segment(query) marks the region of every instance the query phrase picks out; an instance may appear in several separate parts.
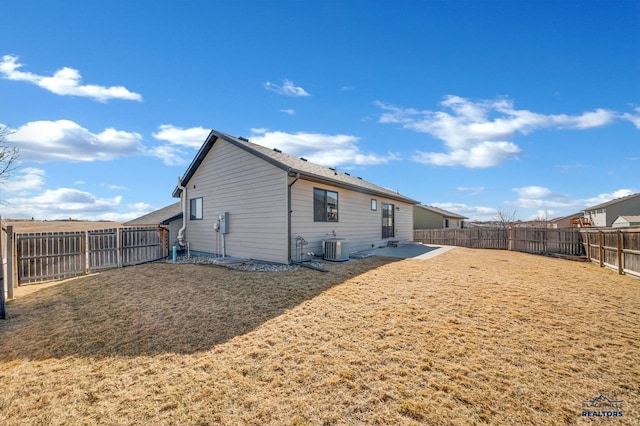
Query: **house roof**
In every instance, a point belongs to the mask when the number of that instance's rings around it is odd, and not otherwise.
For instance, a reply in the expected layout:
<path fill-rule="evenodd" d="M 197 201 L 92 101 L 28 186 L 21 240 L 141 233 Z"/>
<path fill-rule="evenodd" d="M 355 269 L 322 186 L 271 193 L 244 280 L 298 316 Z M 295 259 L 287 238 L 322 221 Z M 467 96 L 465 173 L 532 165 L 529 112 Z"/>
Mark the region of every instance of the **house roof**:
<path fill-rule="evenodd" d="M 436 207 L 419 204 L 420 205 L 416 205 L 416 207 L 422 208 L 433 212 L 449 218 L 464 219 L 468 219 L 468 217 L 463 216 L 443 209 Z"/>
<path fill-rule="evenodd" d="M 132 226 L 167 224 L 173 220 L 183 217 L 182 216 L 180 202 L 175 203 L 137 218 L 127 222 L 123 225 Z"/>
<path fill-rule="evenodd" d="M 202 162 L 217 140 L 221 139 L 237 147 L 262 159 L 287 172 L 292 176 L 299 174 L 301 178 L 312 181 L 340 187 L 356 191 L 384 197 L 417 205 L 417 201 L 386 188 L 382 187 L 350 174 L 316 164 L 301 158 L 295 157 L 275 149 L 271 149 L 251 142 L 243 138 L 238 138 L 227 134 L 212 130 L 180 181 L 182 186 L 186 186 Z M 178 197 L 181 191 L 177 186 L 173 192 L 173 197 Z"/>
<path fill-rule="evenodd" d="M 637 194 L 633 194 L 623 197 L 617 198 L 613 200 L 587 208 L 583 211 L 590 211 L 603 208 L 612 205 L 616 204 L 620 202 L 629 200 L 638 197 L 640 197 L 640 193 L 635 193 Z"/>
<path fill-rule="evenodd" d="M 630 223 L 640 223 L 640 215 L 621 215 L 614 221 L 617 222 L 622 221 Z"/>
<path fill-rule="evenodd" d="M 578 212 L 573 214 L 565 216 L 553 218 L 554 219 L 549 220 L 549 222 L 554 223 L 558 222 L 572 218 L 576 218 L 584 216 L 582 212 Z"/>

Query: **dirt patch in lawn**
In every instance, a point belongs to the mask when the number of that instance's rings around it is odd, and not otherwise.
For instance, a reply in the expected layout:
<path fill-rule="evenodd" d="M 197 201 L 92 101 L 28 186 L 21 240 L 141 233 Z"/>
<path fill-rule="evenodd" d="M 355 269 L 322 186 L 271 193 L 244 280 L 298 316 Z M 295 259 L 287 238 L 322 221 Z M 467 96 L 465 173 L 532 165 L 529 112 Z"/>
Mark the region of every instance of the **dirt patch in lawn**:
<path fill-rule="evenodd" d="M 602 395 L 622 401 L 623 418 L 614 419 L 619 424 L 640 424 L 640 281 L 588 264 L 511 252 L 457 248 L 430 260 L 372 258 L 329 265 L 330 274 L 307 270 L 266 273 L 232 271 L 216 266 L 155 263 L 105 272 L 48 287 L 18 298 L 7 305 L 11 319 L 0 322 L 0 423 L 5 424 L 449 424 L 577 424 L 583 421 L 583 402 Z"/>

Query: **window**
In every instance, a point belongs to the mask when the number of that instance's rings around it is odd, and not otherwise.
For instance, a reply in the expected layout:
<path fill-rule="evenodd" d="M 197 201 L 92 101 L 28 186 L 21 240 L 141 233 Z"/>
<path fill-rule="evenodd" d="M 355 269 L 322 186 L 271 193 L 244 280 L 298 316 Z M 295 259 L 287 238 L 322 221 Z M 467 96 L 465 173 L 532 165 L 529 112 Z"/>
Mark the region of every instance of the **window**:
<path fill-rule="evenodd" d="M 376 211 L 377 209 L 377 200 L 375 199 L 371 199 L 371 209 L 372 211 Z"/>
<path fill-rule="evenodd" d="M 445 217 L 444 222 L 444 228 L 449 228 L 449 219 L 446 219 Z"/>
<path fill-rule="evenodd" d="M 202 220 L 203 218 L 203 200 L 201 196 L 200 198 L 198 198 L 190 199 L 190 220 Z"/>
<path fill-rule="evenodd" d="M 314 188 L 314 222 L 338 222 L 338 194 L 337 192 Z"/>

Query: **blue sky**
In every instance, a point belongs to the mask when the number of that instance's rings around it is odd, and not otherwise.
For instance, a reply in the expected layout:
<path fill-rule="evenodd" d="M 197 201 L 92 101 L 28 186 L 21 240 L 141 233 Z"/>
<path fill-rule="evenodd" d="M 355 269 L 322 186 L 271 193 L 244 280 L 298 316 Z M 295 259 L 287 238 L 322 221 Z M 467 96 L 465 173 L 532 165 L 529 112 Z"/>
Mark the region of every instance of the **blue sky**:
<path fill-rule="evenodd" d="M 170 195 L 211 128 L 356 174 L 422 202 L 482 220 L 492 220 L 498 210 L 516 213 L 521 220 L 568 215 L 591 205 L 640 191 L 640 1 L 233 1 L 13 1 L 3 3 L 0 31 L 0 123 L 12 130 L 6 141 L 20 150 L 21 163 L 0 188 L 0 212 L 4 217 L 47 219 L 64 218 L 125 221 L 177 201 Z"/>

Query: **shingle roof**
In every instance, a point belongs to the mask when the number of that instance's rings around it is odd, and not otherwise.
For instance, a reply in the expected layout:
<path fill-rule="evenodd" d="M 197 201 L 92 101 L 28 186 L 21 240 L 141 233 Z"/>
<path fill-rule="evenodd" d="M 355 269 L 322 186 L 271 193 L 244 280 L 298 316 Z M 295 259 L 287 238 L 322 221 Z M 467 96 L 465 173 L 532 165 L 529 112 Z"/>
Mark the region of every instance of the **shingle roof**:
<path fill-rule="evenodd" d="M 617 221 L 620 219 L 630 223 L 639 223 L 640 221 L 640 215 L 621 215 L 615 220 Z"/>
<path fill-rule="evenodd" d="M 165 207 L 124 223 L 124 225 L 131 226 L 149 225 L 166 224 L 169 222 L 182 216 L 180 202 L 178 202 Z"/>
<path fill-rule="evenodd" d="M 587 208 L 583 211 L 590 211 L 603 208 L 620 202 L 635 198 L 640 196 L 640 193 L 635 193 L 637 194 L 633 194 L 623 197 L 617 198 L 601 204 Z"/>
<path fill-rule="evenodd" d="M 445 217 L 451 218 L 464 219 L 468 219 L 468 217 L 463 216 L 443 209 L 436 207 L 424 205 L 421 204 L 416 206 L 439 214 Z"/>
<path fill-rule="evenodd" d="M 329 184 L 360 192 L 381 196 L 414 204 L 419 202 L 395 192 L 344 172 L 322 166 L 300 158 L 292 156 L 278 150 L 268 148 L 227 134 L 212 130 L 182 178 L 181 185 L 186 185 L 217 140 L 221 139 L 260 158 L 293 175 L 300 174 L 301 178 L 321 183 Z M 173 192 L 173 197 L 178 197 L 181 191 L 177 186 Z"/>

